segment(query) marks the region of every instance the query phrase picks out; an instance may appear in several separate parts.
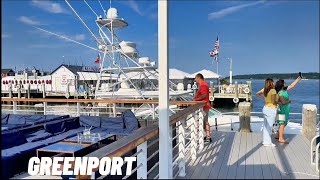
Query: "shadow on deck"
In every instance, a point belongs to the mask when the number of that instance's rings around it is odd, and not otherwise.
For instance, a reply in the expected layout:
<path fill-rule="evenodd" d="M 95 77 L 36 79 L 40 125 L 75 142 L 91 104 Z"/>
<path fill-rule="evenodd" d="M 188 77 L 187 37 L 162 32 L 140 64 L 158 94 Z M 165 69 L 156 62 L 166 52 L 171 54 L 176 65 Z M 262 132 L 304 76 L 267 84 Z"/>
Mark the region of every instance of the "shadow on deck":
<path fill-rule="evenodd" d="M 213 142 L 205 145 L 204 149 L 200 152 L 195 160 L 189 160 L 187 163 L 186 172 L 187 176 L 183 178 L 192 179 L 198 178 L 201 179 L 280 179 L 319 179 L 319 173 L 315 171 L 315 166 L 310 164 L 310 142 L 301 135 L 286 135 L 287 140 L 291 143 L 287 145 L 278 143 L 273 137 L 276 147 L 265 147 L 261 144 L 262 138 L 262 133 L 256 133 L 223 132 L 213 131 Z"/>

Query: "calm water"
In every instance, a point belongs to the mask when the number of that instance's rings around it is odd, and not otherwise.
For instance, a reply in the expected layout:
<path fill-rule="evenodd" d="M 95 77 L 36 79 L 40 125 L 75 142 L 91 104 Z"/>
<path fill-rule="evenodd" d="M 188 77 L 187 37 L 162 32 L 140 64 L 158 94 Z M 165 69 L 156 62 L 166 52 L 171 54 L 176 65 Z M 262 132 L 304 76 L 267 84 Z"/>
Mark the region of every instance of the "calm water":
<path fill-rule="evenodd" d="M 291 105 L 291 112 L 297 113 L 301 113 L 302 111 L 302 105 L 305 104 L 314 104 L 316 105 L 318 109 L 318 114 L 319 112 L 319 92 L 319 80 L 301 80 L 295 87 L 295 88 L 289 91 L 290 98 L 292 102 Z M 252 81 L 253 97 L 253 111 L 256 112 L 261 112 L 264 104 L 263 100 L 255 96 L 255 93 L 262 89 L 264 86 L 264 80 L 250 80 Z M 237 108 L 233 108 L 231 109 L 219 109 L 222 111 L 237 111 Z M 289 85 L 295 80 L 285 80 L 286 84 Z M 239 84 L 244 82 L 245 84 L 246 80 L 237 80 Z"/>

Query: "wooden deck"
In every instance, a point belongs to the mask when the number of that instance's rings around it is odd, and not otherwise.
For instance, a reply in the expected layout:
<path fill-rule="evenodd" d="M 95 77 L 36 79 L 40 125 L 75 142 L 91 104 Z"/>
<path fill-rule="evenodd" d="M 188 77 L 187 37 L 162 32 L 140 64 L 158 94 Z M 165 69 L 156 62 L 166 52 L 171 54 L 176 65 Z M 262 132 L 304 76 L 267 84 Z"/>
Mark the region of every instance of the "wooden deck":
<path fill-rule="evenodd" d="M 300 135 L 286 135 L 287 140 L 290 142 L 288 145 L 276 143 L 277 147 L 264 147 L 261 143 L 263 134 L 259 133 L 220 132 L 219 132 L 215 131 L 213 133 L 213 142 L 206 144 L 203 150 L 198 154 L 197 159 L 187 161 L 186 178 L 191 179 L 197 178 L 202 179 L 284 179 L 319 179 L 319 173 L 316 172 L 315 165 L 311 165 L 310 160 L 310 143 L 307 139 Z"/>

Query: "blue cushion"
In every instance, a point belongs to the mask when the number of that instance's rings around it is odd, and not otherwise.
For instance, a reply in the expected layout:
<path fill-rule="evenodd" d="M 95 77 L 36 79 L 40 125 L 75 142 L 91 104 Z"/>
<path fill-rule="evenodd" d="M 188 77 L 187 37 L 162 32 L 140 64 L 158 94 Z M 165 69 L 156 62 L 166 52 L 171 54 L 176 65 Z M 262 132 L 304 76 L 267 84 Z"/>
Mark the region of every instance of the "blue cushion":
<path fill-rule="evenodd" d="M 9 124 L 26 124 L 26 118 L 31 116 L 31 115 L 15 114 L 9 114 L 8 123 Z"/>
<path fill-rule="evenodd" d="M 8 122 L 8 120 L 9 114 L 1 114 L 1 123 L 3 124 L 7 124 Z"/>
<path fill-rule="evenodd" d="M 133 112 L 129 110 L 128 110 L 124 112 L 123 112 L 122 116 L 124 121 L 125 127 L 125 129 L 128 129 L 130 131 L 136 130 L 136 129 L 140 128 L 140 125 L 137 118 L 135 116 Z"/>
<path fill-rule="evenodd" d="M 28 142 L 33 142 L 46 139 L 52 136 L 52 134 L 47 132 L 44 130 L 40 130 L 33 133 L 29 134 L 27 134 L 25 135 L 27 139 Z"/>
<path fill-rule="evenodd" d="M 22 131 L 11 131 L 3 133 L 2 132 L 1 140 L 2 138 L 1 144 L 2 144 L 1 148 L 4 149 L 10 148 L 16 146 L 18 146 L 27 142 L 27 141 Z"/>
<path fill-rule="evenodd" d="M 16 153 L 10 153 L 9 151 L 3 150 L 2 149 L 1 164 L 1 179 L 8 179 L 14 176 L 17 172 L 16 166 L 18 154 Z"/>
<path fill-rule="evenodd" d="M 44 127 L 45 131 L 51 134 L 57 134 L 63 132 L 67 131 L 66 130 L 65 123 L 64 121 L 59 121 L 55 122 L 49 122 L 44 125 Z"/>
<path fill-rule="evenodd" d="M 101 118 L 98 116 L 82 116 L 78 117 L 80 118 L 80 125 L 83 127 L 87 126 L 91 127 L 91 126 L 96 128 L 100 128 L 101 126 Z"/>
<path fill-rule="evenodd" d="M 80 127 L 79 117 L 76 117 L 69 120 L 66 120 L 65 122 L 65 126 L 67 131 L 72 129 L 76 129 Z"/>
<path fill-rule="evenodd" d="M 101 128 L 104 129 L 123 129 L 125 128 L 124 124 L 123 119 L 122 117 L 101 117 Z"/>
<path fill-rule="evenodd" d="M 49 145 L 63 140 L 77 135 L 77 133 L 79 133 L 83 132 L 84 128 L 82 127 L 80 127 L 80 128 L 67 131 L 68 132 L 61 133 L 61 134 L 50 137 L 45 140 L 47 145 Z"/>

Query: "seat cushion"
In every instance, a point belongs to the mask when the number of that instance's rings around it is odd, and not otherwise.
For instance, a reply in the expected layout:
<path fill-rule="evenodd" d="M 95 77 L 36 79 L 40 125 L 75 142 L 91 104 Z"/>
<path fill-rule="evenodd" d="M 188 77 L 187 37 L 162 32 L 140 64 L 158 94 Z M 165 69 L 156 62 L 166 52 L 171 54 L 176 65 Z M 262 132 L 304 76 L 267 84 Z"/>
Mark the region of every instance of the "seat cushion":
<path fill-rule="evenodd" d="M 82 127 L 81 127 L 77 129 L 73 129 L 54 136 L 52 136 L 44 140 L 46 143 L 46 145 L 49 145 L 63 140 L 77 135 L 77 133 L 79 133 L 83 132 L 84 128 Z"/>
<path fill-rule="evenodd" d="M 63 121 L 57 121 L 55 122 L 49 122 L 45 124 L 44 123 L 44 127 L 45 131 L 49 133 L 54 135 L 55 134 L 61 133 L 66 131 L 65 122 Z"/>
<path fill-rule="evenodd" d="M 85 126 L 91 127 L 91 126 L 96 128 L 100 128 L 101 126 L 101 118 L 98 116 L 81 116 L 79 117 L 80 119 L 80 125 L 83 127 L 87 127 Z"/>
<path fill-rule="evenodd" d="M 7 124 L 8 122 L 8 120 L 9 114 L 2 113 L 1 116 L 1 123 L 3 124 Z"/>
<path fill-rule="evenodd" d="M 123 129 L 125 128 L 124 121 L 122 117 L 101 117 L 101 128 L 104 129 Z"/>
<path fill-rule="evenodd" d="M 133 112 L 129 110 L 128 110 L 124 112 L 123 112 L 122 116 L 124 121 L 125 126 L 125 130 L 126 129 L 130 131 L 136 130 L 137 129 L 141 127 L 139 123 L 137 118 L 135 116 Z"/>
<path fill-rule="evenodd" d="M 65 125 L 66 131 L 73 130 L 71 129 L 76 129 L 80 127 L 79 117 L 74 117 L 76 118 L 69 119 L 65 121 Z"/>
<path fill-rule="evenodd" d="M 54 135 L 50 134 L 52 133 L 47 132 L 44 130 L 40 130 L 29 134 L 27 134 L 25 136 L 28 142 L 33 142 L 46 139 Z"/>
<path fill-rule="evenodd" d="M 12 147 L 21 145 L 22 144 L 27 143 L 27 141 L 22 131 L 10 131 L 2 133 L 1 138 L 1 144 L 2 144 L 1 148 L 3 149 L 7 149 Z"/>
<path fill-rule="evenodd" d="M 17 114 L 9 114 L 8 120 L 8 124 L 26 124 L 26 118 L 30 117 L 32 115 Z"/>

